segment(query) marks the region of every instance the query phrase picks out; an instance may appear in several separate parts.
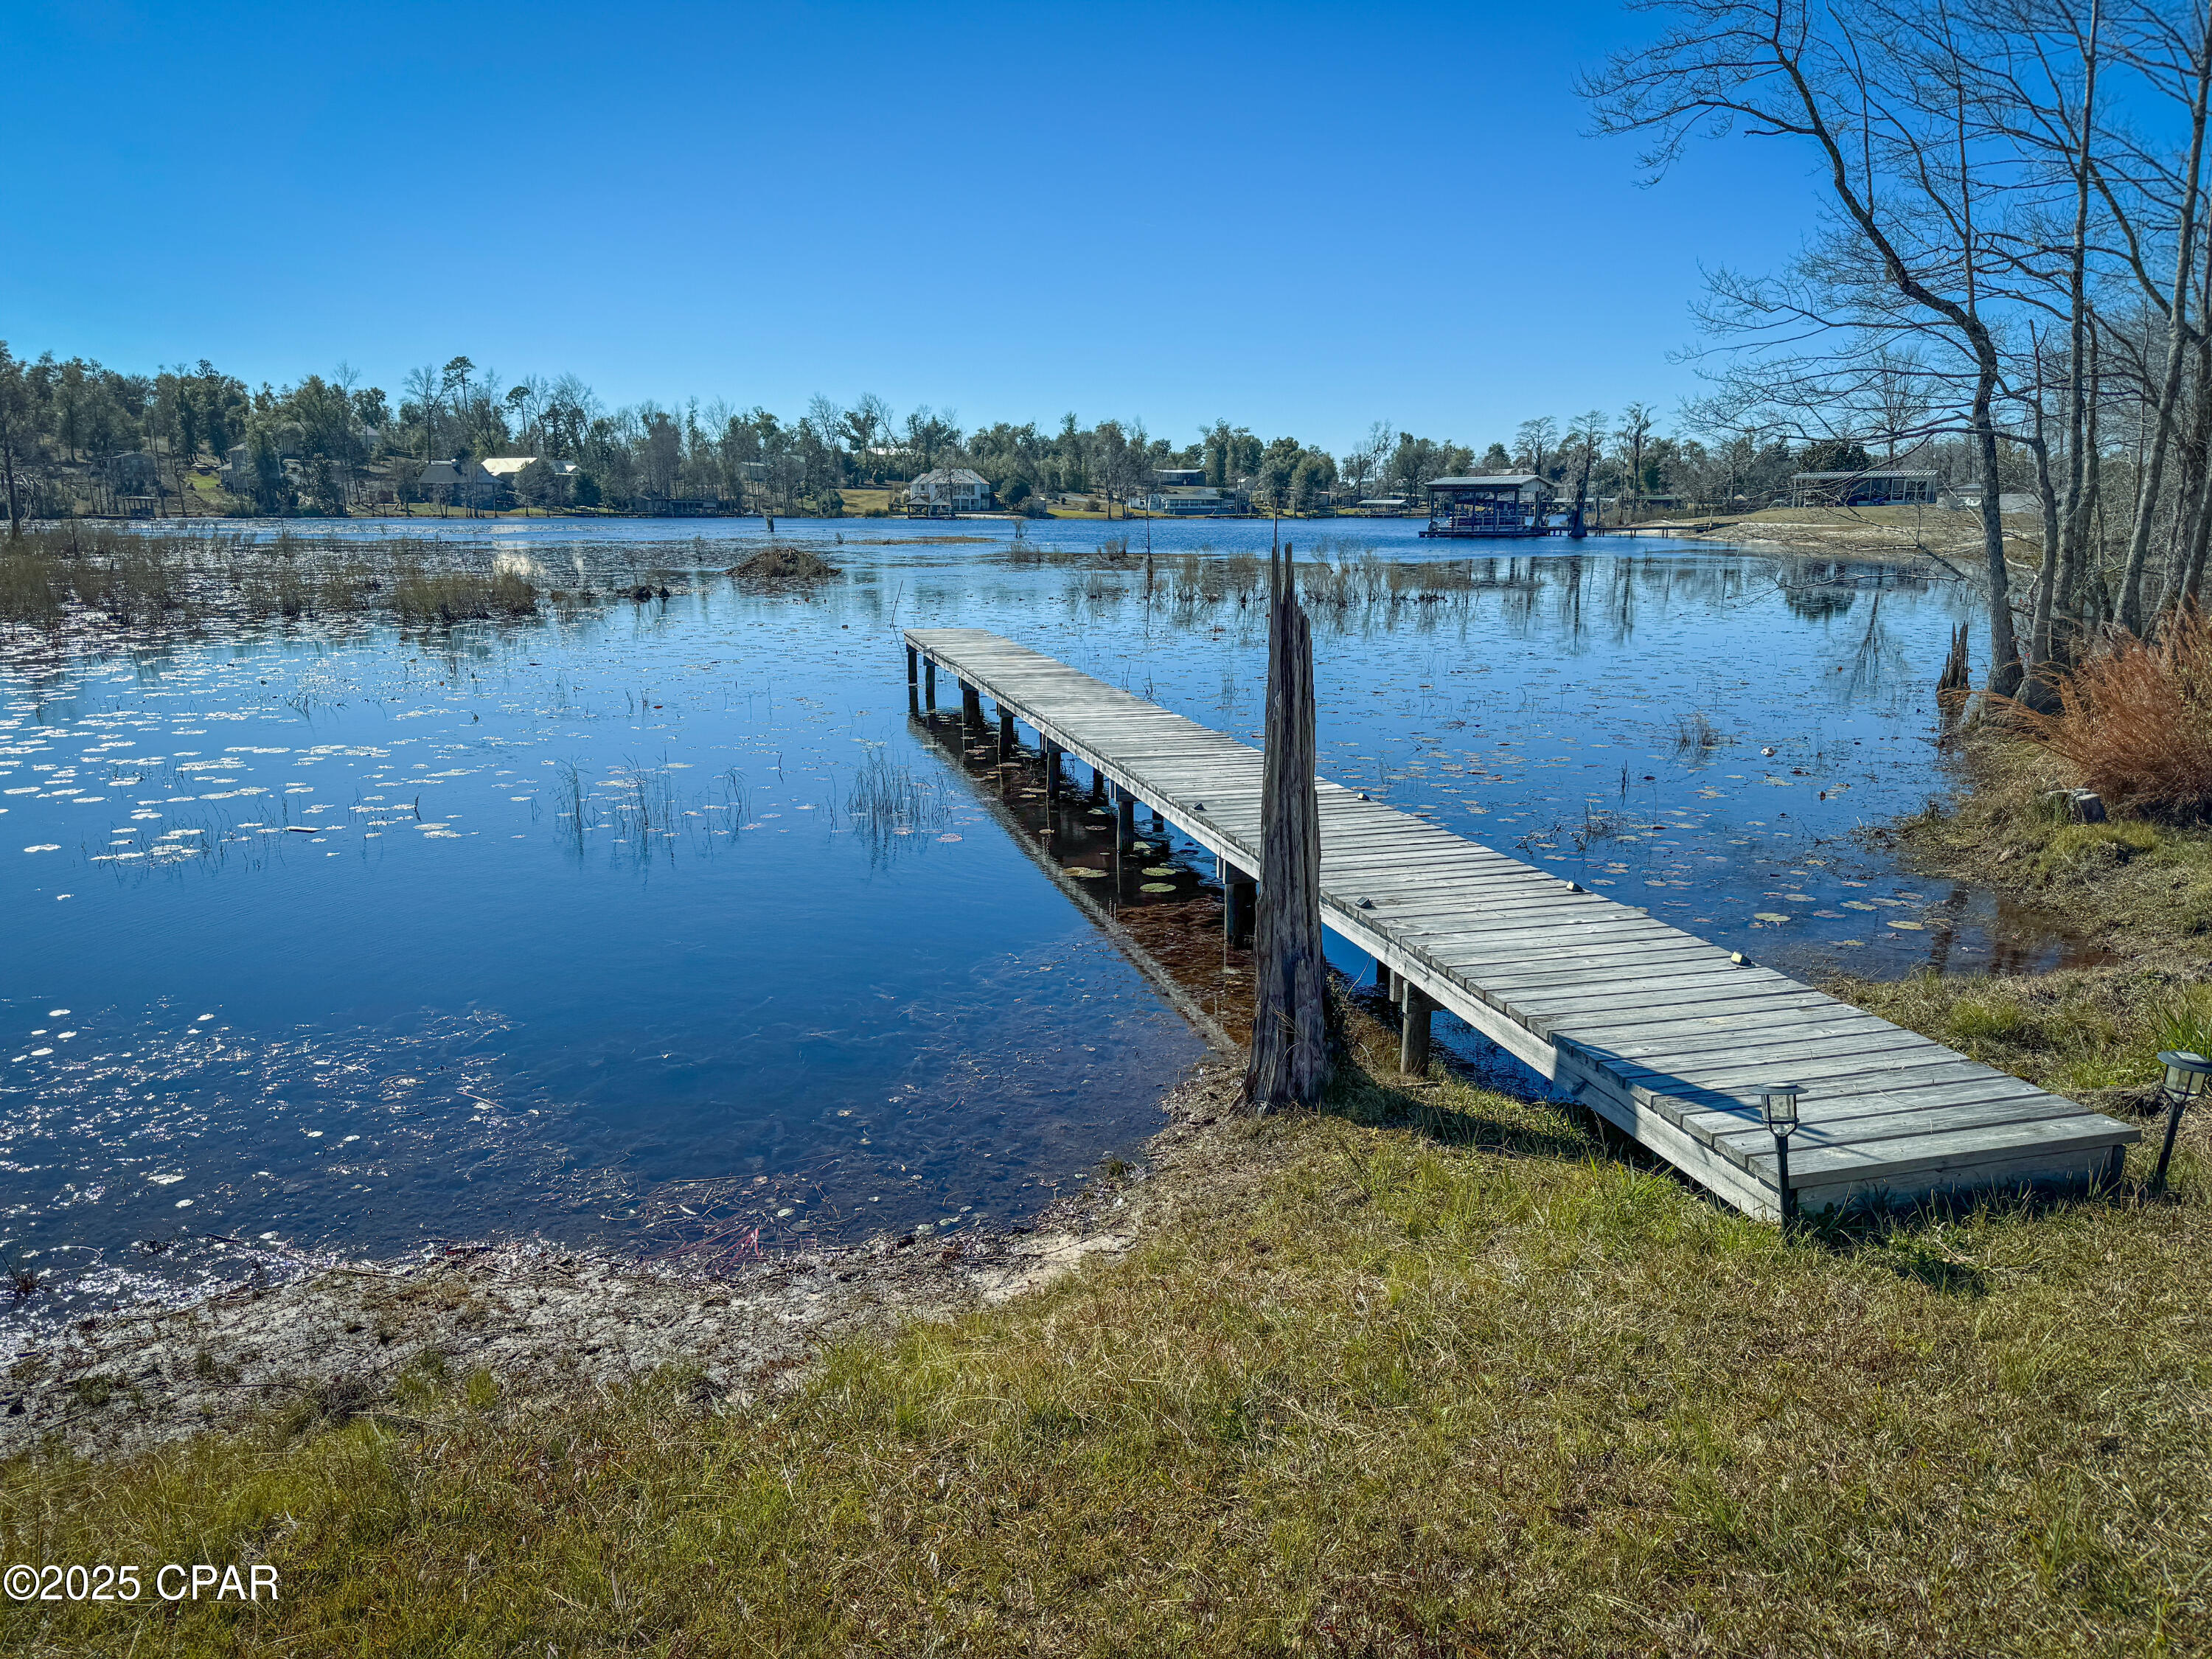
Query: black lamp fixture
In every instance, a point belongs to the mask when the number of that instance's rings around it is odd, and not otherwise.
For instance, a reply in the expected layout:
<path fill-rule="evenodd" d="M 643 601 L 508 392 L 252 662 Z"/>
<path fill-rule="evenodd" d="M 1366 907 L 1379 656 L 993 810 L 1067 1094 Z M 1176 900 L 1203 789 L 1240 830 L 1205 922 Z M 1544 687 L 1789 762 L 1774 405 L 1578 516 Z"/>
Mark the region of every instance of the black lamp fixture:
<path fill-rule="evenodd" d="M 2167 1119 L 2161 1151 L 2153 1178 L 2153 1188 L 2163 1188 L 2181 1120 L 2191 1101 L 2206 1093 L 2212 1082 L 2212 1060 L 2193 1051 L 2161 1051 L 2157 1057 L 2164 1070 L 2162 1087 L 2167 1101 Z"/>
<path fill-rule="evenodd" d="M 1778 1083 L 1766 1085 L 1761 1091 L 1762 1120 L 1775 1141 L 1781 1222 L 1785 1228 L 1796 1218 L 1796 1205 L 1789 1178 L 1788 1141 L 1799 1125 L 1799 1102 L 1802 1086 L 1794 1083 Z"/>

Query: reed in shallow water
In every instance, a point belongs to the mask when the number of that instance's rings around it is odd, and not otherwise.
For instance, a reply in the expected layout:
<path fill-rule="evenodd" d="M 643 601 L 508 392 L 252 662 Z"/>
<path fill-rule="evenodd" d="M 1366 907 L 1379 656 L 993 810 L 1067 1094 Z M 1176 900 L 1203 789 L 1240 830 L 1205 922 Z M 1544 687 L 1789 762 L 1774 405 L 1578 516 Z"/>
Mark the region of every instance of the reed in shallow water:
<path fill-rule="evenodd" d="M 72 628 L 101 630 L 201 626 L 224 621 L 386 617 L 412 625 L 448 625 L 463 621 L 509 619 L 536 614 L 539 594 L 529 574 L 511 558 L 407 536 L 364 543 L 306 538 L 287 532 L 264 541 L 234 532 L 198 528 L 137 532 L 105 526 L 42 526 L 0 546 L 0 623 L 52 631 Z"/>

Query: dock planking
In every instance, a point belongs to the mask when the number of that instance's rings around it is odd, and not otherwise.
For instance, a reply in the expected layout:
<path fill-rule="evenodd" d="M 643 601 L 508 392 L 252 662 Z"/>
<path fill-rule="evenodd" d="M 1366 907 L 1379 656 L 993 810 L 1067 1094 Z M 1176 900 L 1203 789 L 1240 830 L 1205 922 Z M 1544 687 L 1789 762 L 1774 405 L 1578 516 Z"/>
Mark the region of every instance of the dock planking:
<path fill-rule="evenodd" d="M 1317 780 L 1324 925 L 1720 1197 L 1753 1215 L 1780 1212 L 1774 1144 L 1760 1121 L 1759 1089 L 1776 1081 L 1802 1085 L 1801 1126 L 1790 1145 L 1789 1182 L 1802 1209 L 1904 1202 L 1947 1190 L 2090 1185 L 2116 1176 L 2136 1127 L 2019 1080 L 1622 904 L 1329 781 Z M 1226 873 L 1257 874 L 1261 835 L 1261 751 L 993 633 L 972 629 L 906 629 L 908 650 L 1144 804 L 1220 860 Z"/>

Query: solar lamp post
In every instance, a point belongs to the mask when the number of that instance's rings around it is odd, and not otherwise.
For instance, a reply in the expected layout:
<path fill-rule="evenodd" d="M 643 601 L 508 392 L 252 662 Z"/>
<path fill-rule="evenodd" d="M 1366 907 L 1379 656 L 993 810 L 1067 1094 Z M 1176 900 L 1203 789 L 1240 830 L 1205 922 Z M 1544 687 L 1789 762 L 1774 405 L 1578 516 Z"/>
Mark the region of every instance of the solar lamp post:
<path fill-rule="evenodd" d="M 1781 1223 L 1785 1230 L 1796 1217 L 1796 1205 L 1790 1181 L 1788 1153 L 1790 1138 L 1799 1126 L 1799 1101 L 1802 1087 L 1791 1082 L 1769 1085 L 1761 1092 L 1762 1121 L 1775 1141 Z"/>
<path fill-rule="evenodd" d="M 2157 1057 L 2165 1071 L 2161 1086 L 2167 1101 L 2167 1116 L 2162 1146 L 2152 1182 L 2154 1188 L 2163 1188 L 2183 1115 L 2192 1100 L 2205 1094 L 2212 1079 L 2212 1060 L 2190 1050 L 2161 1051 Z"/>

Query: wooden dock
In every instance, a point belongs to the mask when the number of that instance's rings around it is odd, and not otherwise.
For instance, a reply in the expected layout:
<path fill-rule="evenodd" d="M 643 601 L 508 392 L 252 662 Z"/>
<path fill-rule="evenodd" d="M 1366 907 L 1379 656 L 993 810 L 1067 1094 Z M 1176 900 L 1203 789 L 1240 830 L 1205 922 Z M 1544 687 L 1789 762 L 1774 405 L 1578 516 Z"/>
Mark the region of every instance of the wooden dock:
<path fill-rule="evenodd" d="M 1802 1209 L 1901 1202 L 1946 1190 L 2090 1186 L 2116 1178 L 2137 1127 L 2030 1085 L 1623 905 L 1326 781 L 1318 781 L 1323 921 L 1412 991 L 1410 1008 L 1425 1023 L 1428 1002 L 1448 1010 L 1724 1200 L 1757 1216 L 1780 1212 L 1774 1143 L 1760 1122 L 1760 1086 L 1781 1081 L 1802 1085 L 1802 1126 L 1790 1145 L 1789 1182 Z M 1055 776 L 1064 755 L 1101 774 L 1123 802 L 1140 801 L 1215 855 L 1231 884 L 1257 873 L 1261 816 L 1261 751 L 983 629 L 906 629 L 910 682 L 953 676 L 973 723 L 989 698 L 1001 723 L 1034 729 Z"/>

